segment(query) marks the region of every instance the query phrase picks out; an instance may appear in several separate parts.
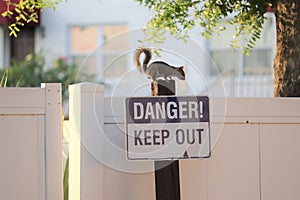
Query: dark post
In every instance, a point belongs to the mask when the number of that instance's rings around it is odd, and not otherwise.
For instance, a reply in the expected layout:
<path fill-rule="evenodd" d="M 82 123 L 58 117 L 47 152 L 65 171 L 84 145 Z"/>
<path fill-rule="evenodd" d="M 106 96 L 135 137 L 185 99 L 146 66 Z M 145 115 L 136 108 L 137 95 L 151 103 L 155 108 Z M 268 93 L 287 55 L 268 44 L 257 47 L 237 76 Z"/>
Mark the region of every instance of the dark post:
<path fill-rule="evenodd" d="M 178 160 L 176 161 L 156 161 L 154 162 L 155 166 L 155 182 L 156 196 L 156 200 L 180 200 L 180 191 L 179 168 L 179 164 Z M 175 95 L 175 81 L 173 80 L 167 81 L 169 80 L 158 80 L 152 82 L 151 85 L 152 96 L 169 95 Z"/>

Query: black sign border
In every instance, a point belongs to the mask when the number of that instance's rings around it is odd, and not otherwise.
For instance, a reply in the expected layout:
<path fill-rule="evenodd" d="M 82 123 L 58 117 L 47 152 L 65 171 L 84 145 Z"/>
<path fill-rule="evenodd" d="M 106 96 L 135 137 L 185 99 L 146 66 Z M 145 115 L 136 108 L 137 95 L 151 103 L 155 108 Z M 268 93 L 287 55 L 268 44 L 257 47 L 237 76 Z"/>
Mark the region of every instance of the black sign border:
<path fill-rule="evenodd" d="M 126 135 L 126 141 L 127 159 L 133 161 L 158 161 L 169 160 L 173 161 L 178 160 L 197 159 L 201 159 L 210 158 L 211 156 L 211 143 L 210 124 L 209 103 L 209 97 L 207 96 L 154 96 L 152 97 L 127 97 L 125 100 L 125 115 Z M 207 122 L 208 124 L 208 128 L 209 150 L 208 155 L 202 156 L 191 156 L 191 157 L 183 155 L 182 157 L 175 157 L 155 158 L 130 158 L 129 155 L 129 147 L 128 142 L 129 138 L 128 129 L 128 124 L 133 122 L 133 120 L 128 121 L 129 118 L 132 119 L 130 116 L 129 111 L 130 110 L 129 105 L 129 101 L 135 99 L 145 100 L 154 99 L 175 99 L 173 98 L 180 99 L 191 98 L 195 99 L 196 98 L 199 102 L 199 99 L 205 100 L 204 107 L 203 113 L 205 114 L 206 112 L 207 116 L 208 117 L 205 117 L 206 121 L 197 121 L 200 123 Z M 195 121 L 183 120 L 182 121 L 182 118 L 179 122 L 182 123 L 196 122 Z M 167 121 L 167 119 L 165 123 L 179 123 L 177 122 L 179 121 Z M 146 124 L 147 123 L 138 122 L 138 123 L 142 124 Z M 153 121 L 149 122 L 148 123 L 153 123 Z M 162 123 L 160 122 L 155 122 L 158 123 Z"/>

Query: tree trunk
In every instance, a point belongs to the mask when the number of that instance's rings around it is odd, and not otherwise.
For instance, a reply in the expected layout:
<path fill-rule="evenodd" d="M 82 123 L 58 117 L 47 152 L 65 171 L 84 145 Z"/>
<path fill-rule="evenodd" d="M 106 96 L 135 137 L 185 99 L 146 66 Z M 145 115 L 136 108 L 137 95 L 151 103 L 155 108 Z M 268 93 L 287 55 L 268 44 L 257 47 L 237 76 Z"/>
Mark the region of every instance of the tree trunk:
<path fill-rule="evenodd" d="M 279 0 L 276 4 L 274 9 L 276 17 L 277 40 L 276 51 L 276 55 L 274 61 L 274 96 L 281 97 L 300 97 L 300 9 L 300 0 Z"/>

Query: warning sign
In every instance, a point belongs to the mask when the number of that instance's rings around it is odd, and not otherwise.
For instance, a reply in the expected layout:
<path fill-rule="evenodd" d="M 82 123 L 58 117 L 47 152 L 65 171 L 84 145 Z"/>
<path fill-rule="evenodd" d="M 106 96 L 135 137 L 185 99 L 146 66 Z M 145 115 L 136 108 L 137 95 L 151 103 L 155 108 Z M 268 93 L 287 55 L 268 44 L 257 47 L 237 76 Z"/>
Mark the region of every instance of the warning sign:
<path fill-rule="evenodd" d="M 182 96 L 178 97 L 174 96 L 158 96 L 156 97 L 135 97 L 126 99 L 126 132 L 127 154 L 128 159 L 135 160 L 147 159 L 154 160 L 171 160 L 178 159 L 201 158 L 206 158 L 210 156 L 210 133 L 209 110 L 209 98 L 205 96 Z"/>

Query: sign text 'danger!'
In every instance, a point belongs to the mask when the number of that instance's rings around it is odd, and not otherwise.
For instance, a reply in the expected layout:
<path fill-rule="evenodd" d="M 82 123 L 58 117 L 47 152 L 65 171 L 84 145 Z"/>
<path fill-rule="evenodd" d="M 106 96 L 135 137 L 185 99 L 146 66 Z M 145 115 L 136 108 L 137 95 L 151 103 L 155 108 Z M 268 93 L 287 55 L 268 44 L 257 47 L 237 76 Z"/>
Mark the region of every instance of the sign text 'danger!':
<path fill-rule="evenodd" d="M 172 101 L 168 102 L 155 102 L 154 104 L 151 102 L 147 102 L 145 106 L 142 102 L 134 102 L 133 105 L 134 116 L 134 120 L 147 119 L 177 119 L 198 118 L 202 118 L 203 116 L 203 103 L 202 101 L 198 102 L 194 101 L 185 101 L 179 102 Z"/>

